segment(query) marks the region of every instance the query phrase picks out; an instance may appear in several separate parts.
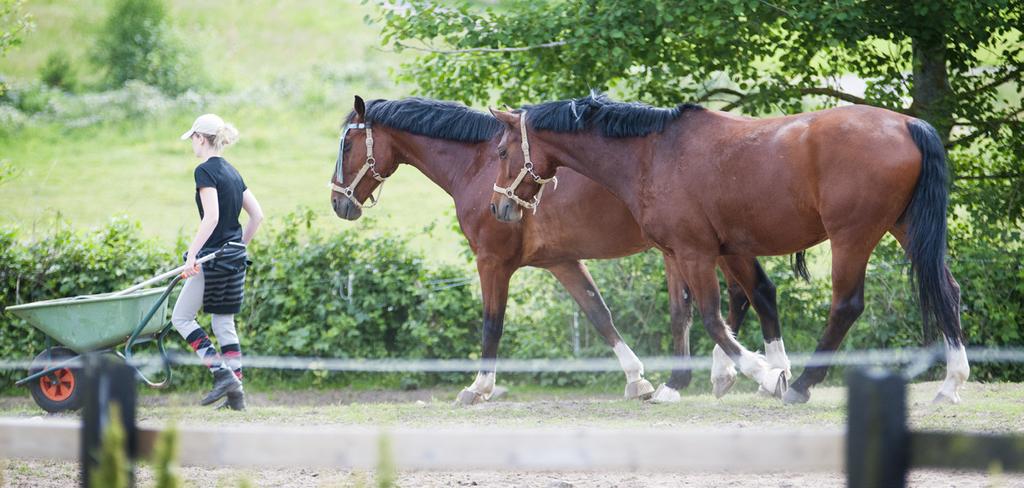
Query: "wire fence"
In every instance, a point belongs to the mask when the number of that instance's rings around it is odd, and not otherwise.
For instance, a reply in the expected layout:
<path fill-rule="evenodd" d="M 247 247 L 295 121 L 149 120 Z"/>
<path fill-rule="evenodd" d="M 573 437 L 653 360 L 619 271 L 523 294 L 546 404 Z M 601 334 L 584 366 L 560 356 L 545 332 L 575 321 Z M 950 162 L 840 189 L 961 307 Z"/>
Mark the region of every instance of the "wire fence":
<path fill-rule="evenodd" d="M 420 282 L 426 292 L 435 292 L 465 286 L 473 286 L 479 284 L 479 275 L 474 274 L 465 276 L 449 278 L 424 280 Z M 330 285 L 338 289 L 338 296 L 351 300 L 353 293 L 353 282 L 356 274 L 352 272 L 337 272 L 331 277 L 318 280 L 308 280 L 305 284 Z M 1010 255 L 982 258 L 947 256 L 946 260 L 951 263 L 957 262 L 983 264 L 1020 264 L 1016 256 Z M 886 270 L 903 269 L 909 268 L 911 262 L 907 259 L 891 260 L 872 259 L 869 263 L 869 268 L 872 267 Z M 284 289 L 279 285 L 263 285 L 257 284 L 252 288 L 251 292 L 269 292 Z"/>
<path fill-rule="evenodd" d="M 552 358 L 522 359 L 514 358 L 491 360 L 467 359 L 350 358 L 296 357 L 248 355 L 243 358 L 245 368 L 329 372 L 408 373 L 443 373 L 474 372 L 484 369 L 496 369 L 500 372 L 515 373 L 587 373 L 622 372 L 622 367 L 616 358 Z M 788 356 L 793 367 L 844 366 L 883 366 L 901 370 L 906 379 L 916 378 L 933 366 L 945 364 L 945 349 L 941 345 L 937 347 L 882 350 L 844 351 L 833 353 L 796 353 Z M 710 370 L 714 361 L 709 356 L 674 357 L 659 356 L 641 359 L 646 372 L 686 369 L 694 371 Z M 1024 348 L 997 348 L 967 347 L 966 352 L 970 363 L 1024 363 Z M 0 359 L 0 370 L 24 369 L 55 366 L 82 367 L 81 358 L 48 361 L 33 359 Z M 164 366 L 164 359 L 154 353 L 132 357 L 127 363 L 144 371 Z M 171 351 L 166 359 L 174 366 L 204 366 L 204 361 L 193 353 Z"/>

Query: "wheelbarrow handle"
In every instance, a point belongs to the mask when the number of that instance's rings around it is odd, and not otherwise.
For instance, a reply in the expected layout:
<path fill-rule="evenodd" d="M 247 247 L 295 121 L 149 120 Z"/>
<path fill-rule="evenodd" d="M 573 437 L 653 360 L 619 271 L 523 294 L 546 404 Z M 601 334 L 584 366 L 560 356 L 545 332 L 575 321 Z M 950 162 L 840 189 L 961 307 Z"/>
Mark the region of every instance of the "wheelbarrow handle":
<path fill-rule="evenodd" d="M 186 269 L 186 265 L 182 265 L 174 269 L 166 272 L 121 291 L 112 294 L 111 296 L 121 296 L 129 294 L 144 288 L 150 285 L 167 279 L 179 275 Z M 216 258 L 220 252 L 219 250 L 204 256 L 196 260 L 197 265 L 201 264 Z"/>
<path fill-rule="evenodd" d="M 164 301 L 167 300 L 175 286 L 182 280 L 181 276 L 176 274 L 172 274 L 173 277 L 159 298 L 153 305 L 128 338 L 124 348 L 124 355 L 125 359 L 130 365 L 134 354 L 132 350 L 135 345 L 138 338 L 142 331 L 156 313 Z M 169 384 L 170 378 L 170 364 L 163 344 L 164 338 L 171 329 L 171 324 L 168 322 L 159 333 L 157 336 L 158 347 L 162 358 L 165 375 L 163 381 L 159 382 L 154 382 L 148 378 L 136 367 L 137 376 L 144 382 L 153 387 L 161 388 Z"/>

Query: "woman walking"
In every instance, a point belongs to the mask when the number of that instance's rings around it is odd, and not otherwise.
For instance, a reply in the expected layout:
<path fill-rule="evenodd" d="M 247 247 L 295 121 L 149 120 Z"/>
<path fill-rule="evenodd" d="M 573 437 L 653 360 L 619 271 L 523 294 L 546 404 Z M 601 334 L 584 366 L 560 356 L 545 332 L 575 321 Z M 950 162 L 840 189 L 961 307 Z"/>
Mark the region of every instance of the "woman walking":
<path fill-rule="evenodd" d="M 195 198 L 201 220 L 197 231 L 185 255 L 186 270 L 183 274 L 186 280 L 172 313 L 172 323 L 213 374 L 213 388 L 201 401 L 201 405 L 209 405 L 226 396 L 227 400 L 218 408 L 245 409 L 242 385 L 241 349 L 233 318 L 241 306 L 247 260 L 245 249 L 258 229 L 263 217 L 259 203 L 245 184 L 239 172 L 222 157 L 223 149 L 237 140 L 238 131 L 215 114 L 204 114 L 197 118 L 191 128 L 181 136 L 181 140 L 190 140 L 194 155 L 203 162 L 194 169 Z M 195 319 L 200 308 L 211 315 L 212 328 L 220 347 L 220 354 Z M 201 269 L 196 263 L 197 258 L 219 250 L 218 257 L 203 264 Z M 244 208 L 249 218 L 244 230 L 239 222 L 239 215 Z"/>

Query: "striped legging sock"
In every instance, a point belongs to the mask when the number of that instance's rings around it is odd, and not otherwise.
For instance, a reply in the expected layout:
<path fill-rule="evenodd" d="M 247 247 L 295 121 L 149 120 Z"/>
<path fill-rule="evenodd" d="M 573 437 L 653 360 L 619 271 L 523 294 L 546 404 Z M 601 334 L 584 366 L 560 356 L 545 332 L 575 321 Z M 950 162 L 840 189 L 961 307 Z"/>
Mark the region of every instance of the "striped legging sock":
<path fill-rule="evenodd" d="M 174 307 L 171 320 L 173 325 L 212 372 L 225 367 L 231 369 L 238 378 L 242 379 L 241 350 L 235 326 L 233 314 L 211 314 L 213 330 L 221 347 L 220 355 L 208 336 L 195 319 L 203 303 L 204 277 L 202 272 L 186 281 Z"/>

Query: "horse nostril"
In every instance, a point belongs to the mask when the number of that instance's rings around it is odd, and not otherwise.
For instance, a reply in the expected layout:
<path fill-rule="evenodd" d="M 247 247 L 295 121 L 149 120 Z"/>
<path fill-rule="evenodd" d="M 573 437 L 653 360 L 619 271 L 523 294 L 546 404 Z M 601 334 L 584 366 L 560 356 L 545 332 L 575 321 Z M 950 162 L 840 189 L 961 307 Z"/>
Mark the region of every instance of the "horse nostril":
<path fill-rule="evenodd" d="M 493 203 L 490 204 L 490 209 L 493 215 L 497 215 L 497 208 L 495 204 Z"/>

